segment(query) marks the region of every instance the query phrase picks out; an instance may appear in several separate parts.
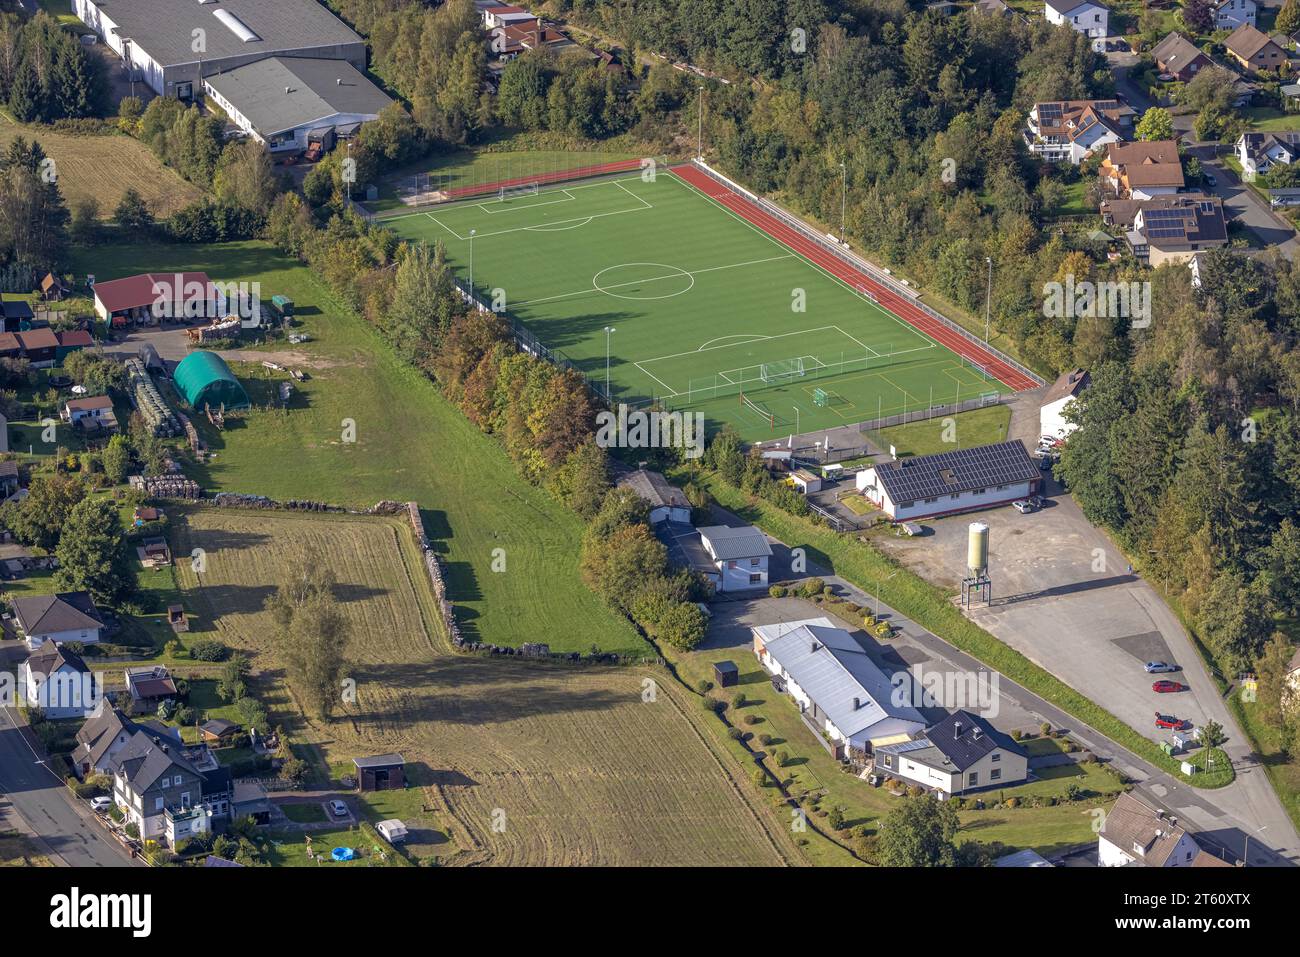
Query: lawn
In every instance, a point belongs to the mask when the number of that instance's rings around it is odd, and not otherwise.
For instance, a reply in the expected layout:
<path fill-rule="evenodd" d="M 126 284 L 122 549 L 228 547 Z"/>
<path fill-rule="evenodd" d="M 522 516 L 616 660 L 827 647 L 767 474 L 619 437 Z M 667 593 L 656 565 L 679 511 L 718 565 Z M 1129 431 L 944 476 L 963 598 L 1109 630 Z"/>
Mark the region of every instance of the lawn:
<path fill-rule="evenodd" d="M 248 654 L 258 674 L 258 696 L 291 737 L 298 752 L 338 775 L 359 755 L 395 751 L 405 755 L 412 796 L 375 797 L 365 817 L 398 816 L 432 832 L 420 842 L 432 853 L 465 864 L 773 865 L 802 860 L 791 835 L 705 725 L 706 717 L 661 667 L 579 667 L 551 662 L 454 654 L 433 620 L 434 605 L 415 544 L 401 518 L 203 508 L 173 516 L 177 550 L 204 547 L 208 561 L 201 585 L 187 563 L 177 569 L 186 602 L 226 645 Z M 311 556 L 327 556 L 338 573 L 341 609 L 352 634 L 347 651 L 356 683 L 356 700 L 342 702 L 340 717 L 327 722 L 302 718 L 285 682 L 275 626 L 263 604 L 284 572 Z M 657 693 L 644 699 L 648 680 Z"/>
<path fill-rule="evenodd" d="M 160 163 L 147 146 L 123 134 L 94 135 L 66 133 L 35 125 L 18 125 L 0 118 L 0 149 L 7 148 L 12 141 L 20 136 L 40 143 L 47 156 L 53 160 L 58 184 L 69 207 L 89 196 L 99 201 L 101 218 L 109 219 L 126 189 L 135 188 L 146 201 L 157 218 L 163 218 L 202 198 L 203 192 Z"/>
<path fill-rule="evenodd" d="M 322 805 L 318 803 L 282 803 L 279 808 L 291 822 L 302 824 L 320 823 L 327 820 L 327 816 Z"/>
<path fill-rule="evenodd" d="M 474 640 L 514 646 L 544 638 L 555 650 L 588 652 L 593 647 L 633 655 L 646 653 L 646 645 L 625 621 L 611 611 L 580 581 L 577 568 L 582 522 L 546 493 L 523 482 L 500 447 L 443 400 L 432 383 L 403 364 L 366 324 L 337 303 L 305 267 L 259 242 L 211 246 L 127 245 L 77 250 L 74 270 L 109 279 L 150 268 L 171 271 L 202 268 L 215 279 L 260 281 L 264 298 L 281 292 L 293 299 L 311 342 L 292 348 L 294 358 L 284 362 L 308 370 L 309 380 L 298 384 L 290 411 L 252 409 L 219 433 L 203 419 L 197 426 L 214 453 L 211 462 L 188 470 L 206 490 L 261 494 L 280 499 L 311 499 L 364 508 L 382 500 L 415 500 L 422 508 L 426 530 L 440 552 L 463 633 Z M 254 392 L 266 373 L 257 363 L 235 366 Z M 356 422 L 356 442 L 342 442 L 344 419 Z M 506 563 L 493 560 L 499 548 Z"/>
<path fill-rule="evenodd" d="M 607 375 L 614 401 L 632 404 L 656 400 L 671 408 L 701 411 L 710 429 L 731 422 L 747 440 L 834 427 L 1008 389 L 859 292 L 743 220 L 676 175 L 662 171 L 649 182 L 636 175 L 544 189 L 536 195 L 446 205 L 385 221 L 403 238 L 445 243 L 450 260 L 483 298 L 500 304 L 549 348 L 577 365 L 603 390 Z"/>
<path fill-rule="evenodd" d="M 892 427 L 871 433 L 873 440 L 883 449 L 895 448 L 897 456 L 926 455 L 1006 441 L 1011 415 L 1010 406 L 999 404 L 939 418 L 934 418 Z"/>
<path fill-rule="evenodd" d="M 405 861 L 381 839 L 355 828 L 335 830 L 313 830 L 309 832 L 273 829 L 265 832 L 272 846 L 265 862 L 271 866 L 308 867 L 314 866 L 337 867 L 405 866 Z M 333 861 L 329 853 L 336 847 L 351 847 L 359 854 L 353 861 Z M 313 856 L 308 857 L 308 836 Z"/>

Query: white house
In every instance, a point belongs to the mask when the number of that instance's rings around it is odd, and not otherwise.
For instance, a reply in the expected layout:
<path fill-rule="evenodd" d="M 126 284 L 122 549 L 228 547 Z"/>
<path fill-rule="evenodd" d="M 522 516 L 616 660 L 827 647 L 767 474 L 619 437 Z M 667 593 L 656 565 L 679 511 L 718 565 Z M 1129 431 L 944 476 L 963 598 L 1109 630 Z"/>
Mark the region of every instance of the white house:
<path fill-rule="evenodd" d="M 797 469 L 790 473 L 789 480 L 795 489 L 805 495 L 820 491 L 823 485 L 823 481 L 821 477 L 806 469 Z"/>
<path fill-rule="evenodd" d="M 857 489 L 895 522 L 970 511 L 1008 503 L 1035 493 L 1041 483 L 1041 473 L 1029 456 L 1022 442 L 1018 440 L 909 458 L 877 464 L 856 474 Z"/>
<path fill-rule="evenodd" d="M 795 701 L 806 719 L 841 747 L 870 753 L 870 749 L 908 738 L 924 729 L 924 719 L 916 708 L 900 701 L 912 700 L 911 694 L 897 695 L 892 680 L 872 662 L 863 646 L 848 632 L 836 626 L 826 617 L 788 623 L 756 626 L 751 629 L 756 658 Z"/>
<path fill-rule="evenodd" d="M 1077 166 L 1091 154 L 1112 143 L 1131 139 L 1134 133 L 1134 109 L 1113 99 L 1040 102 L 1034 105 L 1028 116 L 1024 139 L 1030 152 L 1052 162 L 1066 161 Z"/>
<path fill-rule="evenodd" d="M 183 746 L 173 742 L 157 739 L 142 731 L 136 731 L 108 764 L 113 778 L 113 800 L 128 822 L 136 825 L 141 839 L 163 839 L 174 848 L 179 842 L 197 834 L 209 833 L 220 794 L 208 794 L 212 801 L 205 801 L 205 790 L 224 793 L 227 801 L 230 788 L 229 775 L 219 771 L 209 783 L 202 771 L 189 759 Z"/>
<path fill-rule="evenodd" d="M 70 756 L 74 772 L 82 779 L 93 773 L 108 773 L 111 762 L 137 731 L 142 729 L 131 721 L 120 709 L 106 707 L 88 719 L 76 733 L 77 745 Z"/>
<path fill-rule="evenodd" d="M 1291 165 L 1300 154 L 1300 132 L 1290 131 L 1271 132 L 1249 132 L 1241 134 L 1234 147 L 1234 152 L 1242 167 L 1244 178 L 1252 179 L 1257 175 L 1266 173 L 1275 164 Z"/>
<path fill-rule="evenodd" d="M 1177 819 L 1156 808 L 1130 792 L 1122 794 L 1105 817 L 1098 838 L 1098 862 L 1100 866 L 1190 867 L 1201 852 L 1199 847 L 1185 829 L 1178 825 Z"/>
<path fill-rule="evenodd" d="M 92 396 L 67 401 L 62 412 L 62 418 L 71 424 L 76 425 L 86 419 L 93 420 L 97 423 L 105 423 L 111 418 L 115 420 L 112 400 L 107 396 Z"/>
<path fill-rule="evenodd" d="M 950 796 L 996 787 L 1019 784 L 1028 777 L 1027 752 L 1007 735 L 995 729 L 984 718 L 960 709 L 927 730 L 924 736 L 912 740 L 876 747 L 874 754 L 874 769 Z"/>
<path fill-rule="evenodd" d="M 1086 370 L 1074 369 L 1062 374 L 1053 384 L 1045 395 L 1040 408 L 1040 434 L 1061 437 L 1067 436 L 1078 426 L 1067 421 L 1064 416 L 1064 410 L 1090 385 L 1090 375 Z"/>
<path fill-rule="evenodd" d="M 54 641 L 45 641 L 23 664 L 23 678 L 27 706 L 41 708 L 48 719 L 83 718 L 99 709 L 101 699 L 91 671 L 79 656 Z"/>
<path fill-rule="evenodd" d="M 724 526 L 707 526 L 699 529 L 701 543 L 720 577 L 716 587 L 719 592 L 768 588 L 769 560 L 773 552 L 764 534 L 752 525 L 735 528 Z"/>
<path fill-rule="evenodd" d="M 1244 24 L 1256 25 L 1257 9 L 1256 0 L 1210 0 L 1215 12 L 1215 30 L 1233 30 Z"/>
<path fill-rule="evenodd" d="M 629 488 L 650 505 L 650 519 L 652 526 L 666 521 L 672 523 L 689 524 L 691 520 L 691 507 L 683 492 L 668 482 L 660 472 L 641 469 L 629 474 L 618 483 L 620 487 Z"/>
<path fill-rule="evenodd" d="M 1091 38 L 1098 39 L 1108 36 L 1108 8 L 1091 0 L 1046 0 L 1045 9 L 1045 16 L 1049 23 L 1067 25 Z"/>
<path fill-rule="evenodd" d="M 38 596 L 14 598 L 12 604 L 15 622 L 30 651 L 36 651 L 46 640 L 61 643 L 73 641 L 88 644 L 99 642 L 103 621 L 88 593 L 83 591 Z"/>

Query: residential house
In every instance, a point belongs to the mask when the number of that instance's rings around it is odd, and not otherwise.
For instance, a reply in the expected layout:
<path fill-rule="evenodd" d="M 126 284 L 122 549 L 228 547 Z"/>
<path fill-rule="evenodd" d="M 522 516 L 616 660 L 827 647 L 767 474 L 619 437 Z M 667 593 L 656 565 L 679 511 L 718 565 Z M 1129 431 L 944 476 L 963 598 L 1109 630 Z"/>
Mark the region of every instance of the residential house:
<path fill-rule="evenodd" d="M 490 32 L 489 47 L 496 62 L 510 61 L 528 50 L 545 48 L 556 50 L 576 46 L 569 37 L 553 25 L 533 16 L 530 20 L 493 28 Z"/>
<path fill-rule="evenodd" d="M 1049 861 L 1032 848 L 1028 848 L 1004 855 L 996 859 L 993 863 L 994 867 L 1030 868 L 1043 867 L 1054 867 Z"/>
<path fill-rule="evenodd" d="M 924 730 L 925 722 L 919 710 L 903 701 L 890 677 L 880 669 L 853 635 L 823 617 L 787 623 L 752 627 L 753 649 L 760 663 L 773 677 L 774 686 L 793 697 L 807 723 L 832 743 L 837 759 L 869 757 L 873 749 L 910 737 Z"/>
<path fill-rule="evenodd" d="M 965 710 L 958 710 L 927 730 L 923 736 L 907 741 L 883 745 L 875 749 L 873 764 L 875 770 L 950 796 L 1021 783 L 1028 778 L 1028 755 L 1025 749 L 982 717 Z"/>
<path fill-rule="evenodd" d="M 163 319 L 220 319 L 226 315 L 226 297 L 204 272 L 149 273 L 93 284 L 93 291 L 96 315 L 115 329 L 133 324 L 156 325 Z"/>
<path fill-rule="evenodd" d="M 88 719 L 76 733 L 77 744 L 71 755 L 71 761 L 75 774 L 84 780 L 88 775 L 96 773 L 107 773 L 110 762 L 139 728 L 117 707 L 106 707 Z"/>
<path fill-rule="evenodd" d="M 1201 253 L 1227 244 L 1227 224 L 1221 199 L 1198 192 L 1158 197 L 1140 203 L 1125 237 L 1135 257 L 1154 267 L 1166 262 L 1188 263 Z"/>
<path fill-rule="evenodd" d="M 1189 82 L 1199 72 L 1214 65 L 1212 60 L 1183 34 L 1175 31 L 1167 35 L 1151 49 L 1150 54 L 1161 74 L 1165 74 L 1182 83 Z"/>
<path fill-rule="evenodd" d="M 650 505 L 650 521 L 653 526 L 665 522 L 689 524 L 691 520 L 691 505 L 681 490 L 668 482 L 660 472 L 643 469 L 639 469 L 620 480 L 618 486 L 632 490 Z"/>
<path fill-rule="evenodd" d="M 1134 131 L 1135 110 L 1113 99 L 1103 100 L 1079 100 L 1036 103 L 1029 113 L 1025 135 L 1025 140 L 1030 152 L 1050 161 L 1066 161 L 1078 166 L 1087 156 L 1109 144 L 1131 139 Z"/>
<path fill-rule="evenodd" d="M 83 718 L 97 710 L 102 702 L 91 671 L 80 656 L 54 641 L 46 641 L 22 663 L 26 705 L 41 708 L 48 719 Z"/>
<path fill-rule="evenodd" d="M 125 669 L 126 686 L 135 710 L 153 710 L 164 700 L 176 697 L 177 691 L 174 680 L 165 666 L 157 665 Z"/>
<path fill-rule="evenodd" d="M 769 560 L 773 552 L 764 534 L 753 526 L 732 527 L 722 526 L 707 526 L 699 529 L 701 543 L 717 573 L 716 586 L 718 591 L 738 591 L 768 588 Z"/>
<path fill-rule="evenodd" d="M 1093 39 L 1105 38 L 1108 34 L 1108 8 L 1091 0 L 1046 0 L 1045 9 L 1045 16 L 1049 23 L 1067 25 Z"/>
<path fill-rule="evenodd" d="M 1043 398 L 1040 408 L 1040 435 L 1047 435 L 1065 437 L 1077 428 L 1076 424 L 1065 420 L 1064 411 L 1090 384 L 1090 374 L 1085 370 L 1076 368 L 1062 374 L 1053 384 Z"/>
<path fill-rule="evenodd" d="M 1244 70 L 1251 73 L 1263 70 L 1276 70 L 1288 63 L 1288 56 L 1283 44 L 1271 38 L 1249 23 L 1245 23 L 1238 27 L 1223 41 L 1225 49 L 1231 58 Z"/>
<path fill-rule="evenodd" d="M 76 641 L 84 645 L 100 642 L 104 623 L 88 592 L 79 591 L 28 597 L 19 597 L 12 600 L 13 613 L 20 637 L 24 638 L 30 651 L 36 651 L 46 640 L 61 643 Z"/>
<path fill-rule="evenodd" d="M 1243 178 L 1252 179 L 1257 175 L 1264 174 L 1276 164 L 1291 165 L 1300 155 L 1300 131 L 1273 131 L 1269 132 L 1248 132 L 1241 134 L 1234 147 L 1235 154 L 1241 165 Z"/>
<path fill-rule="evenodd" d="M 475 0 L 475 6 L 482 17 L 484 29 L 489 30 L 525 23 L 535 19 L 534 15 L 524 8 L 495 0 Z"/>
<path fill-rule="evenodd" d="M 1300 187 L 1286 187 L 1282 188 L 1272 188 L 1267 190 L 1271 207 L 1276 209 L 1289 207 L 1300 206 Z"/>
<path fill-rule="evenodd" d="M 1041 484 L 1041 472 L 1030 458 L 1022 441 L 1016 440 L 928 455 L 909 457 L 874 465 L 856 474 L 857 489 L 894 521 L 940 516 L 993 507 L 1024 498 L 1036 492 Z"/>
<path fill-rule="evenodd" d="M 108 763 L 108 771 L 113 777 L 113 800 L 128 822 L 135 825 L 141 839 L 163 840 L 173 848 L 189 837 L 213 832 L 213 819 L 228 817 L 233 785 L 229 770 L 223 768 L 203 749 L 188 749 L 169 740 L 159 740 L 144 731 L 134 732 Z"/>
<path fill-rule="evenodd" d="M 1146 200 L 1155 196 L 1175 193 L 1186 185 L 1176 143 L 1172 140 L 1111 143 L 1099 172 L 1103 187 L 1109 194 L 1122 199 Z"/>
<path fill-rule="evenodd" d="M 112 400 L 107 396 L 102 395 L 68 400 L 61 413 L 61 418 L 75 427 L 91 430 L 102 429 L 116 430 L 118 424 L 114 413 Z"/>
<path fill-rule="evenodd" d="M 1257 5 L 1256 0 L 1211 0 L 1211 5 L 1214 10 L 1215 17 L 1214 30 L 1231 30 L 1244 25 L 1255 25 L 1257 14 Z"/>
<path fill-rule="evenodd" d="M 15 494 L 21 488 L 21 482 L 17 460 L 0 461 L 0 500 L 4 500 Z M 0 452 L 7 452 L 7 422 L 0 421 L 0 434 L 4 441 L 0 442 Z"/>
<path fill-rule="evenodd" d="M 1105 815 L 1098 838 L 1098 864 L 1104 867 L 1120 866 L 1173 867 L 1191 866 L 1201 850 L 1186 829 L 1178 825 L 1178 820 L 1129 791 L 1120 795 L 1112 809 Z"/>

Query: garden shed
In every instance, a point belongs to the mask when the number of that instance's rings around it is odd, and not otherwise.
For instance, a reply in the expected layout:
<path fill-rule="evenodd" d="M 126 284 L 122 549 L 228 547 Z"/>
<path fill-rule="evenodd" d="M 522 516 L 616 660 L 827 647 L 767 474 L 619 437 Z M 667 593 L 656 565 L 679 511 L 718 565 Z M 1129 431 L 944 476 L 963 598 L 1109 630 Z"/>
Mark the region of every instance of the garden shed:
<path fill-rule="evenodd" d="M 174 374 L 175 385 L 194 409 L 200 410 L 206 407 L 232 409 L 248 408 L 250 404 L 247 394 L 222 358 L 214 352 L 200 350 L 189 353 L 178 365 Z"/>

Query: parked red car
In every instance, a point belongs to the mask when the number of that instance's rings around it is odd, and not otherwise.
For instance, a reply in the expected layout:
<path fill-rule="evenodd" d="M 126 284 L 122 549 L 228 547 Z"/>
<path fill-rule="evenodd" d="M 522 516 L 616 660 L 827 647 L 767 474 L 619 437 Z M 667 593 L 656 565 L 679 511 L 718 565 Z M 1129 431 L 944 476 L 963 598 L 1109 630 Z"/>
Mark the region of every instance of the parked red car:
<path fill-rule="evenodd" d="M 1153 683 L 1152 688 L 1154 692 L 1161 693 L 1171 693 L 1180 692 L 1188 690 L 1188 686 L 1172 680 L 1161 680 Z"/>
<path fill-rule="evenodd" d="M 1189 720 L 1179 719 L 1173 716 L 1155 713 L 1155 723 L 1157 728 L 1181 731 L 1191 729 L 1192 724 Z"/>

